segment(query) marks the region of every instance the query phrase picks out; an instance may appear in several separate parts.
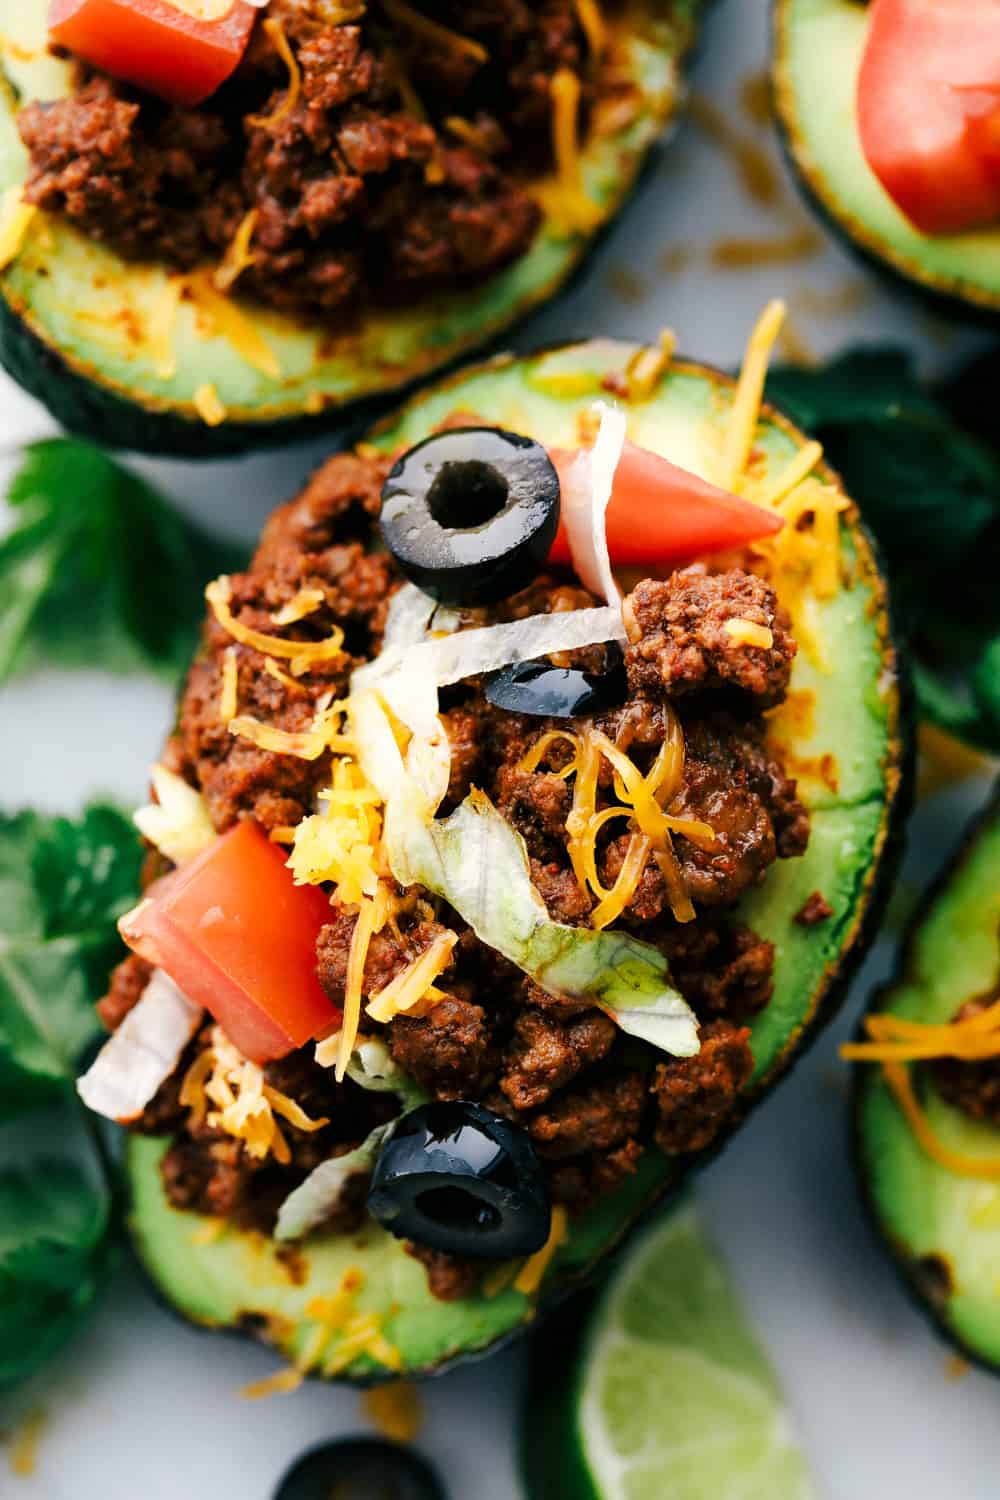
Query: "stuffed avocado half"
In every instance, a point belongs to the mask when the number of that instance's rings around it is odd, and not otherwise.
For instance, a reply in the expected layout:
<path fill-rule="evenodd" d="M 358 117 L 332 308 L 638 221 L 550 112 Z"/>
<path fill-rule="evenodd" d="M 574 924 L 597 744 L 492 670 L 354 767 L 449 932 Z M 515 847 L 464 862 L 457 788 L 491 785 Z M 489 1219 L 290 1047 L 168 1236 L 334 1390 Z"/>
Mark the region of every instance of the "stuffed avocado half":
<path fill-rule="evenodd" d="M 910 0 L 888 0 L 870 6 L 853 0 L 773 0 L 773 86 L 775 110 L 789 159 L 804 189 L 826 219 L 864 255 L 923 290 L 970 311 L 996 312 L 1000 304 L 1000 230 L 995 203 L 985 201 L 983 171 L 973 151 L 974 132 L 942 116 L 939 101 L 943 36 L 927 34 L 926 20 L 951 32 L 949 68 L 956 69 L 956 59 L 978 76 L 995 78 L 1000 37 L 995 18 L 986 11 L 972 17 L 964 7 L 938 7 L 937 16 Z M 858 122 L 867 107 L 867 147 Z M 874 47 L 869 45 L 872 26 L 881 28 Z M 861 88 L 863 61 L 870 74 Z"/>
<path fill-rule="evenodd" d="M 854 1118 L 856 1161 L 872 1217 L 913 1292 L 941 1330 L 970 1357 L 994 1369 L 1000 1368 L 1000 1325 L 996 1273 L 1000 1243 L 1000 1093 L 998 1081 L 1000 961 L 997 891 L 1000 887 L 1000 800 L 995 793 L 990 807 L 971 827 L 964 843 L 916 915 L 904 941 L 896 978 L 876 996 L 857 1047 L 846 1049 L 859 1057 Z"/>
<path fill-rule="evenodd" d="M 332 1115 L 309 1047 L 255 1075 L 278 1114 L 261 1127 L 292 1141 L 294 1178 L 273 1163 L 248 1176 L 254 1105 L 226 1038 L 181 1018 L 172 1056 L 189 1047 L 157 1097 L 104 1095 L 97 1107 L 138 1124 L 126 1146 L 134 1246 L 160 1293 L 195 1324 L 258 1333 L 292 1361 L 279 1382 L 313 1374 L 364 1380 L 427 1372 L 496 1346 L 593 1273 L 634 1222 L 724 1141 L 835 1008 L 868 939 L 900 831 L 908 735 L 884 581 L 856 512 L 799 431 L 759 402 L 766 351 L 758 332 L 741 382 L 656 351 L 602 339 L 475 367 L 421 395 L 354 452 L 333 460 L 267 527 L 252 573 L 215 589 L 205 652 L 195 666 L 142 829 L 176 864 L 123 929 L 137 954 L 163 963 L 156 913 L 176 916 L 219 849 L 250 838 L 251 821 L 214 838 L 239 809 L 292 847 L 291 864 L 315 879 L 323 858 L 294 827 L 332 779 L 329 765 L 263 749 L 312 752 L 311 728 L 330 729 L 329 695 L 299 711 L 277 696 L 299 650 L 327 651 L 329 620 L 308 629 L 301 545 L 307 574 L 351 564 L 368 600 L 387 555 L 327 547 L 321 511 L 358 518 L 365 483 L 385 484 L 383 517 L 431 435 L 469 469 L 466 445 L 486 420 L 558 470 L 574 569 L 590 569 L 573 513 L 581 471 L 597 483 L 612 426 L 620 443 L 606 528 L 612 555 L 633 553 L 621 579 L 643 575 L 624 603 L 624 679 L 615 642 L 562 655 L 494 672 L 441 690 L 451 763 L 446 819 L 411 821 L 389 793 L 382 850 L 425 888 L 424 906 L 395 908 L 413 962 L 371 975 L 396 940 L 385 927 L 365 961 L 366 1017 L 396 1015 L 386 1029 L 365 1020 L 340 1097 L 366 1124 L 314 1121 Z M 572 582 L 564 563 L 509 600 L 465 614 L 447 605 L 390 697 L 411 720 L 418 659 L 478 650 L 487 617 L 523 629 L 560 630 L 619 615 Z M 452 1258 L 462 1206 L 418 1172 L 429 1112 L 440 1111 L 459 1174 L 475 1154 L 456 1145 L 461 1130 L 485 1128 L 502 1147 L 478 1210 L 487 1259 Z M 639 555 L 660 526 L 649 499 L 665 481 L 701 537 L 757 533 L 715 570 L 669 571 L 694 544 L 663 527 L 661 584 Z M 344 1021 L 316 1055 L 332 1068 L 351 1016 L 350 955 L 362 917 L 327 910 L 296 923 L 328 922 L 318 943 L 320 987 L 344 1009 Z M 376 1170 L 368 1206 L 318 1222 L 301 1177 L 332 1151 L 334 1181 Z M 136 955 L 119 972 L 101 1012 L 122 1037 L 150 968 Z M 536 886 L 528 927 L 549 913 L 563 922 L 554 958 L 551 927 L 512 939 L 528 869 Z M 264 629 L 310 641 L 263 671 L 252 644 Z M 260 1019 L 238 1004 L 225 1023 L 246 1054 L 258 1046 Z M 345 769 L 320 796 L 332 810 L 369 795 Z M 352 677 L 348 731 L 362 740 L 364 667 Z M 389 666 L 409 585 L 397 593 L 380 650 Z M 668 660 L 677 668 L 676 706 L 650 707 Z M 421 962 L 423 1000 L 401 1018 L 402 985 Z M 264 906 L 279 909 L 278 860 L 259 870 Z M 719 625 L 692 656 L 682 649 L 699 612 Z M 200 1003 L 202 975 L 179 958 L 171 976 Z M 263 1222 L 246 1206 L 280 1203 L 288 1180 L 297 1206 Z M 324 994 L 303 974 L 317 1007 L 300 1035 L 322 1035 Z M 653 858 L 642 839 L 662 815 L 673 832 Z M 647 528 L 617 487 L 638 474 Z M 582 678 L 610 697 L 575 717 Z M 356 1155 L 372 1120 L 382 1151 Z M 607 821 L 625 817 L 633 832 L 608 842 Z M 646 617 L 655 600 L 664 612 L 653 647 Z M 713 678 L 712 650 L 743 685 Z M 238 1138 L 227 1142 L 218 1123 L 231 1105 Z M 340 606 L 351 651 L 364 634 Z M 685 672 L 709 690 L 683 702 Z M 406 1108 L 397 1136 L 377 1133 Z M 549 560 L 567 557 L 562 527 Z"/>
<path fill-rule="evenodd" d="M 649 149 L 676 112 L 701 0 L 637 1 L 589 9 L 586 32 L 571 5 L 552 20 L 519 7 L 525 57 L 511 21 L 512 59 L 494 62 L 492 32 L 479 41 L 425 21 L 412 5 L 348 6 L 356 25 L 305 23 L 310 0 L 280 0 L 257 25 L 284 47 L 252 39 L 240 72 L 198 113 L 163 114 L 164 105 L 125 86 L 76 72 L 46 50 L 46 0 L 0 0 L 4 87 L 0 91 L 0 361 L 68 427 L 114 446 L 208 457 L 358 418 L 362 409 L 483 344 L 556 291 L 627 197 Z M 452 95 L 443 87 L 400 70 L 411 26 L 426 50 L 448 42 L 487 77 L 480 114 L 475 80 Z M 361 101 L 343 103 L 337 88 L 345 35 L 358 38 L 347 64 Z M 533 47 L 536 68 L 551 70 L 551 91 L 538 94 Z M 507 91 L 496 80 L 505 67 L 518 82 Z M 289 83 L 282 56 L 291 56 L 298 81 Z M 535 142 L 535 165 L 517 131 Z M 243 145 L 242 128 L 262 138 Z"/>

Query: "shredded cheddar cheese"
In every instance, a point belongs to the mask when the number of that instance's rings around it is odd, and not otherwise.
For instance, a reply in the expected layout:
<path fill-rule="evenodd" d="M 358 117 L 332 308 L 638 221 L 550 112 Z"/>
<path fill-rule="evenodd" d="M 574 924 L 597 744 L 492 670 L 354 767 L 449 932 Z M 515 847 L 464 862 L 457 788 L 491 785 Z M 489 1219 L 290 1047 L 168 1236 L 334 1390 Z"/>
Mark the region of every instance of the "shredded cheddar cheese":
<path fill-rule="evenodd" d="M 244 362 L 258 372 L 273 379 L 279 379 L 282 373 L 281 366 L 273 351 L 263 338 L 255 321 L 242 312 L 232 300 L 217 288 L 211 270 L 194 271 L 184 279 L 183 293 L 195 307 L 209 335 L 224 338 Z"/>
<path fill-rule="evenodd" d="M 255 264 L 256 257 L 249 250 L 259 217 L 259 209 L 251 209 L 243 217 L 219 265 L 213 275 L 214 284 L 220 292 L 227 293 L 243 273 Z"/>
<path fill-rule="evenodd" d="M 264 663 L 264 669 L 266 673 L 280 683 L 287 689 L 293 689 L 301 685 L 296 680 L 283 671 L 273 658 L 267 657 Z"/>
<path fill-rule="evenodd" d="M 374 898 L 379 888 L 379 871 L 381 867 L 382 805 L 378 792 L 370 785 L 357 762 L 349 757 L 338 757 L 333 764 L 331 784 L 319 797 L 326 809 L 303 820 L 296 828 L 293 848 L 288 861 L 297 884 L 333 884 L 336 902 L 344 906 L 356 906 L 365 897 Z"/>
<path fill-rule="evenodd" d="M 210 1046 L 201 1052 L 186 1072 L 180 1091 L 180 1104 L 190 1110 L 193 1125 L 205 1123 L 242 1141 L 248 1154 L 259 1160 L 272 1154 L 277 1162 L 286 1166 L 291 1159 L 290 1147 L 278 1124 L 278 1118 L 309 1134 L 329 1123 L 325 1117 L 314 1121 L 289 1097 L 266 1083 L 262 1069 L 244 1057 L 217 1025 L 212 1031 Z"/>
<path fill-rule="evenodd" d="M 725 620 L 724 627 L 727 633 L 736 644 L 751 646 L 766 650 L 772 649 L 774 642 L 773 633 L 769 627 L 742 617 L 736 617 Z"/>
<path fill-rule="evenodd" d="M 11 1440 L 10 1466 L 13 1473 L 20 1478 L 28 1478 L 34 1475 L 36 1471 L 39 1445 L 48 1419 L 43 1407 L 33 1407 L 22 1419 L 14 1430 Z"/>
<path fill-rule="evenodd" d="M 148 323 L 148 341 L 156 375 L 163 380 L 173 379 L 177 369 L 177 357 L 174 342 L 174 336 L 179 309 L 186 278 L 179 276 L 167 277 L 157 298 Z"/>
<path fill-rule="evenodd" d="M 207 426 L 214 427 L 222 425 L 227 417 L 227 410 L 220 398 L 214 384 L 210 383 L 203 383 L 194 391 L 193 402 L 196 411 Z"/>
<path fill-rule="evenodd" d="M 392 20 L 433 45 L 456 54 L 462 55 L 479 64 L 486 63 L 489 55 L 485 47 L 473 39 L 466 37 L 431 19 L 405 0 L 382 0 L 383 8 Z"/>
<path fill-rule="evenodd" d="M 773 300 L 768 305 L 752 331 L 746 351 L 730 416 L 723 459 L 722 487 L 734 492 L 738 491 L 749 461 L 758 421 L 769 360 L 786 314 L 785 302 Z"/>
<path fill-rule="evenodd" d="M 444 121 L 445 128 L 455 137 L 485 156 L 489 156 L 491 152 L 491 144 L 483 131 L 472 122 L 460 116 L 449 116 Z"/>
<path fill-rule="evenodd" d="M 219 717 L 221 722 L 227 725 L 236 718 L 238 710 L 238 660 L 235 646 L 230 646 L 223 652 L 222 675 L 219 706 Z"/>
<path fill-rule="evenodd" d="M 263 21 L 263 27 L 270 39 L 275 50 L 288 71 L 288 86 L 284 98 L 272 114 L 266 117 L 248 116 L 248 123 L 258 128 L 272 129 L 288 116 L 296 107 L 301 93 L 302 81 L 301 69 L 281 23 L 277 18 L 272 17 Z"/>
<path fill-rule="evenodd" d="M 552 1212 L 550 1234 L 544 1246 L 527 1260 L 513 1283 L 515 1289 L 527 1296 L 533 1296 L 538 1290 L 552 1260 L 560 1246 L 566 1241 L 568 1229 L 568 1220 L 566 1208 L 561 1204 L 553 1207 Z"/>
<path fill-rule="evenodd" d="M 241 1394 L 245 1400 L 263 1400 L 275 1395 L 290 1394 L 301 1387 L 305 1378 L 304 1372 L 294 1366 L 285 1366 L 269 1376 L 243 1386 Z"/>
<path fill-rule="evenodd" d="M 365 1413 L 380 1432 L 390 1440 L 402 1443 L 412 1442 L 419 1432 L 422 1422 L 420 1397 L 414 1384 L 404 1381 L 375 1387 L 364 1393 L 363 1401 Z"/>
<path fill-rule="evenodd" d="M 608 42 L 606 26 L 597 0 L 574 0 L 577 16 L 581 27 L 584 32 L 593 60 L 599 60 L 606 50 Z"/>
<path fill-rule="evenodd" d="M 23 247 L 30 226 L 37 212 L 36 206 L 23 202 L 21 185 L 14 185 L 6 190 L 0 202 L 0 272 L 14 261 Z"/>
<path fill-rule="evenodd" d="M 588 196 L 583 179 L 579 135 L 579 106 L 581 90 L 580 80 L 570 68 L 560 67 L 550 81 L 550 94 L 553 108 L 552 121 L 553 152 L 556 168 L 554 180 L 539 184 L 536 191 L 546 211 L 570 232 L 584 232 L 597 226 L 604 217 L 603 208 Z"/>
<path fill-rule="evenodd" d="M 223 575 L 208 585 L 205 596 L 219 624 L 236 642 L 250 647 L 266 656 L 282 658 L 310 670 L 314 666 L 335 660 L 342 655 L 344 635 L 341 629 L 335 628 L 326 639 L 319 641 L 295 641 L 277 636 L 272 636 L 243 625 L 231 613 L 231 586 L 229 578 Z"/>
<path fill-rule="evenodd" d="M 375 932 L 377 917 L 375 899 L 365 896 L 360 903 L 358 916 L 352 936 L 348 958 L 342 1026 L 334 1075 L 339 1083 L 343 1080 L 356 1041 L 361 1011 L 365 967 L 371 939 Z"/>
<path fill-rule="evenodd" d="M 964 1155 L 939 1139 L 917 1095 L 910 1068 L 913 1062 L 952 1057 L 968 1063 L 1000 1057 L 1000 998 L 980 1011 L 957 1021 L 943 1024 L 917 1023 L 885 1012 L 864 1018 L 868 1041 L 843 1044 L 840 1050 L 843 1060 L 880 1063 L 886 1082 L 921 1148 L 929 1157 L 954 1175 L 975 1179 L 1000 1180 L 1000 1159 Z"/>
<path fill-rule="evenodd" d="M 676 335 L 671 329 L 663 329 L 656 345 L 641 348 L 629 361 L 624 373 L 626 396 L 631 405 L 650 399 L 655 393 L 670 365 L 676 345 Z"/>
<path fill-rule="evenodd" d="M 457 934 L 448 931 L 437 936 L 431 944 L 366 1005 L 366 1013 L 374 1020 L 384 1023 L 401 1013 L 413 1014 L 426 999 L 435 981 L 448 965 L 457 940 Z"/>
<path fill-rule="evenodd" d="M 272 614 L 272 621 L 279 626 L 294 623 L 309 616 L 322 606 L 325 600 L 324 590 L 318 588 L 302 588 L 280 610 Z"/>
<path fill-rule="evenodd" d="M 303 731 L 286 730 L 259 720 L 251 715 L 237 715 L 228 722 L 229 732 L 236 737 L 245 739 L 259 748 L 277 754 L 283 754 L 310 761 L 318 759 L 330 750 L 349 750 L 353 743 L 340 733 L 344 703 L 326 703 L 319 701 L 311 726 Z"/>

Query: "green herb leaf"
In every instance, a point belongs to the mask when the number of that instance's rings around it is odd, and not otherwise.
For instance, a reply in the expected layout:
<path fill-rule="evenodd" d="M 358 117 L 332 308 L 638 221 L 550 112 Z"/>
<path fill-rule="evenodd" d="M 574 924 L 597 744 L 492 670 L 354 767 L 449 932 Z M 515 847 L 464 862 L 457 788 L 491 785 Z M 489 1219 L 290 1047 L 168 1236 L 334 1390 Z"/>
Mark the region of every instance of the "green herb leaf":
<path fill-rule="evenodd" d="M 0 1120 L 46 1101 L 71 1088 L 81 1054 L 101 1031 L 93 1006 L 106 984 L 108 972 L 122 950 L 115 923 L 136 899 L 142 850 L 131 821 L 109 806 L 93 806 L 76 822 L 26 812 L 13 816 L 0 815 Z"/>
<path fill-rule="evenodd" d="M 933 396 L 918 382 L 909 356 L 901 351 L 877 349 L 851 352 L 819 369 L 778 368 L 768 382 L 768 396 L 824 445 L 825 451 L 879 542 L 889 565 L 894 603 L 917 660 L 916 685 L 922 711 L 942 727 L 984 747 L 1000 748 L 1000 704 L 990 671 L 1000 653 L 1000 591 L 996 586 L 995 560 L 1000 542 L 1000 455 L 983 440 L 981 422 L 971 432 L 956 421 L 955 412 L 970 409 L 970 381 L 956 383 L 952 395 Z"/>
<path fill-rule="evenodd" d="M 203 610 L 202 591 L 208 579 L 239 564 L 234 549 L 208 536 L 179 514 L 143 480 L 88 443 L 58 437 L 31 445 L 6 497 L 13 513 L 13 527 L 0 541 L 0 682 L 33 661 L 70 667 L 96 664 L 113 671 L 153 670 L 175 677 L 190 660 Z"/>
<path fill-rule="evenodd" d="M 62 1160 L 38 1159 L 25 1166 L 0 1172 L 0 1388 L 22 1379 L 45 1362 L 77 1330 L 95 1299 L 106 1258 L 109 1224 L 108 1195 L 92 1184 L 80 1169 Z"/>

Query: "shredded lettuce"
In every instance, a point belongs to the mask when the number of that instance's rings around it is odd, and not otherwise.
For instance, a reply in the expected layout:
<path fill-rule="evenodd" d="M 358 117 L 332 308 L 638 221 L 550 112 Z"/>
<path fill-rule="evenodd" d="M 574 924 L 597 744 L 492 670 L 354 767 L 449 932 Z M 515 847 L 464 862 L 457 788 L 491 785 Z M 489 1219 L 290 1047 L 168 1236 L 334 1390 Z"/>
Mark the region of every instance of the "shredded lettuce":
<path fill-rule="evenodd" d="M 550 993 L 589 999 L 609 1012 L 620 1028 L 675 1056 L 692 1056 L 699 1051 L 697 1020 L 687 1003 L 671 983 L 666 960 L 658 950 L 624 932 L 573 927 L 553 921 L 532 883 L 524 841 L 481 791 L 474 790 L 447 820 L 427 820 L 420 798 L 408 797 L 404 789 L 391 799 L 386 811 L 385 840 L 393 875 L 404 885 L 420 883 L 444 899 L 468 922 L 482 942 L 504 955 Z"/>
<path fill-rule="evenodd" d="M 162 970 L 155 969 L 139 1001 L 102 1048 L 89 1070 L 78 1080 L 77 1089 L 85 1104 L 93 1111 L 123 1124 L 136 1119 L 173 1071 L 203 1017 L 203 1009 L 193 1003 Z"/>

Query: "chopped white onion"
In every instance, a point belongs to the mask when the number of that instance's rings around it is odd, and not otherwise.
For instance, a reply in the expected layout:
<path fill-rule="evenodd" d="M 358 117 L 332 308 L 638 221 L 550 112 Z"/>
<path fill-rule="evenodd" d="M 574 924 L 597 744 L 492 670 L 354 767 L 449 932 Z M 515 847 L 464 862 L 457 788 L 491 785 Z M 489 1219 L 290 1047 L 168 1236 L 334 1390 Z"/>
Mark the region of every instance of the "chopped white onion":
<path fill-rule="evenodd" d="M 162 970 L 156 969 L 139 1000 L 101 1050 L 90 1069 L 77 1082 L 78 1091 L 85 1104 L 95 1112 L 124 1124 L 137 1118 L 175 1068 L 187 1044 L 199 1026 L 203 1013 Z"/>
<path fill-rule="evenodd" d="M 626 435 L 626 422 L 623 412 L 604 403 L 597 403 L 600 421 L 596 439 L 591 449 L 581 451 L 573 461 L 564 477 L 561 496 L 562 510 L 574 569 L 584 585 L 612 605 L 620 604 L 621 595 L 611 569 L 607 539 L 606 514 Z"/>

